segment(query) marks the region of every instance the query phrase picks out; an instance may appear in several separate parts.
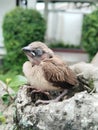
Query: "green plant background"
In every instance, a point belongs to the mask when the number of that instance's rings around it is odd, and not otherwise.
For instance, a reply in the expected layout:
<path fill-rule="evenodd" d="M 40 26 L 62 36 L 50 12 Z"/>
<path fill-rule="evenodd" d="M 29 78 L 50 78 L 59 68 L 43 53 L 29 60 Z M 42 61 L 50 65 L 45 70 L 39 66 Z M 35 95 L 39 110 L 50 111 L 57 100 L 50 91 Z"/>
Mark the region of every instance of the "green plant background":
<path fill-rule="evenodd" d="M 19 74 L 22 70 L 22 65 L 26 59 L 26 58 L 22 51 L 22 47 L 23 47 L 34 41 L 44 41 L 44 37 L 46 29 L 46 23 L 44 19 L 40 13 L 38 11 L 30 9 L 26 9 L 18 7 L 13 10 L 5 15 L 3 23 L 3 31 L 4 41 L 5 47 L 7 51 L 7 55 L 5 55 L 3 63 L 3 70 L 6 72 L 10 70 L 13 70 L 18 72 Z"/>
<path fill-rule="evenodd" d="M 81 43 L 83 46 L 83 47 L 89 55 L 90 61 L 98 51 L 98 9 L 97 9 L 90 14 L 85 15 L 83 22 L 83 23 L 82 38 Z"/>

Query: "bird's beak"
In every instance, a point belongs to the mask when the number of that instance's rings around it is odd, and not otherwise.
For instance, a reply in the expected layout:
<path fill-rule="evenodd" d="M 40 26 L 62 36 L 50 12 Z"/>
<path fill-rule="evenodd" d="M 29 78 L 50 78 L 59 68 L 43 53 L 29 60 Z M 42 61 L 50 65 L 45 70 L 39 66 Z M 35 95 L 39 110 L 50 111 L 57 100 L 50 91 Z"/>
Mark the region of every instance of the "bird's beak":
<path fill-rule="evenodd" d="M 34 57 L 35 56 L 35 52 L 34 54 L 33 50 L 31 50 L 29 46 L 25 46 L 27 47 L 23 47 L 22 50 L 26 53 L 30 55 L 31 53 Z"/>
<path fill-rule="evenodd" d="M 23 47 L 22 50 L 25 52 L 30 52 L 31 50 L 29 46 L 25 46 L 27 47 Z"/>

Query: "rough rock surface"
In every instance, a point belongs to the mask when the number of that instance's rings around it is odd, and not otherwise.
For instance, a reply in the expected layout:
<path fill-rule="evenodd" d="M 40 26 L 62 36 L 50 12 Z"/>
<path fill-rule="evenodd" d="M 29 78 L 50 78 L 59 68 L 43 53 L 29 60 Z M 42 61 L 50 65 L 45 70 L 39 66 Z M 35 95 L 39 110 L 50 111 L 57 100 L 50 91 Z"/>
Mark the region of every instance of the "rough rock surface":
<path fill-rule="evenodd" d="M 4 123 L 0 123 L 0 130 L 13 130 L 14 126 L 13 117 L 15 113 L 14 106 L 14 104 L 9 105 L 11 106 L 6 107 L 6 109 L 4 109 L 3 114 L 4 118 L 6 119 Z"/>
<path fill-rule="evenodd" d="M 22 130 L 97 130 L 98 128 L 98 94 L 93 94 L 91 95 L 86 92 L 87 91 L 75 94 L 72 98 L 65 100 L 61 102 L 55 103 L 51 103 L 47 105 L 40 105 L 36 107 L 32 102 L 31 104 L 31 98 L 26 96 L 26 86 L 22 86 L 17 96 L 16 105 L 17 109 L 16 114 L 16 123 L 18 127 L 17 129 Z"/>
<path fill-rule="evenodd" d="M 78 75 L 76 76 L 82 76 L 85 80 L 86 81 L 91 83 L 91 87 L 94 87 L 97 93 L 98 91 L 98 67 L 97 67 L 93 64 L 83 62 L 79 62 L 81 63 L 78 63 L 74 65 L 70 66 L 73 71 Z"/>
<path fill-rule="evenodd" d="M 91 63 L 95 65 L 96 66 L 98 66 L 98 51 L 92 60 Z"/>

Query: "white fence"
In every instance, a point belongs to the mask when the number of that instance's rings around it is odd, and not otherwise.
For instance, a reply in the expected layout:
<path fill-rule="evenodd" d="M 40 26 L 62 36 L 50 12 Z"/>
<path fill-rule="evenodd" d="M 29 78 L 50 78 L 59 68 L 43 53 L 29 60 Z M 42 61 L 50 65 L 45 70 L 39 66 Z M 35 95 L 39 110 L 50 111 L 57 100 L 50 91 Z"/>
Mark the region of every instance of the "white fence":
<path fill-rule="evenodd" d="M 79 45 L 80 43 L 82 31 L 82 25 L 83 17 L 83 13 L 69 12 L 51 12 L 49 13 L 48 22 L 47 37 L 48 41 L 49 40 L 64 41 L 63 42 L 68 44 L 68 43 L 70 44 Z"/>

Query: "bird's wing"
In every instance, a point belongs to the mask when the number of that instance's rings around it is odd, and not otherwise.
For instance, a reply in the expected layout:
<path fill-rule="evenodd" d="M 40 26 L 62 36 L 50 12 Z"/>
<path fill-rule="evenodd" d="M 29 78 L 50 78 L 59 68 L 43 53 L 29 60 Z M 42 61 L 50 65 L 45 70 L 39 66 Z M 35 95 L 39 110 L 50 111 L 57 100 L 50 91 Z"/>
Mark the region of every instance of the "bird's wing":
<path fill-rule="evenodd" d="M 77 83 L 77 79 L 75 75 L 72 71 L 66 64 L 57 62 L 57 61 L 52 58 L 53 59 L 47 60 L 45 60 L 42 66 L 42 70 L 43 69 L 46 80 L 47 80 L 52 83 L 53 83 L 54 86 L 63 87 L 63 88 L 71 86 L 73 86 Z"/>

